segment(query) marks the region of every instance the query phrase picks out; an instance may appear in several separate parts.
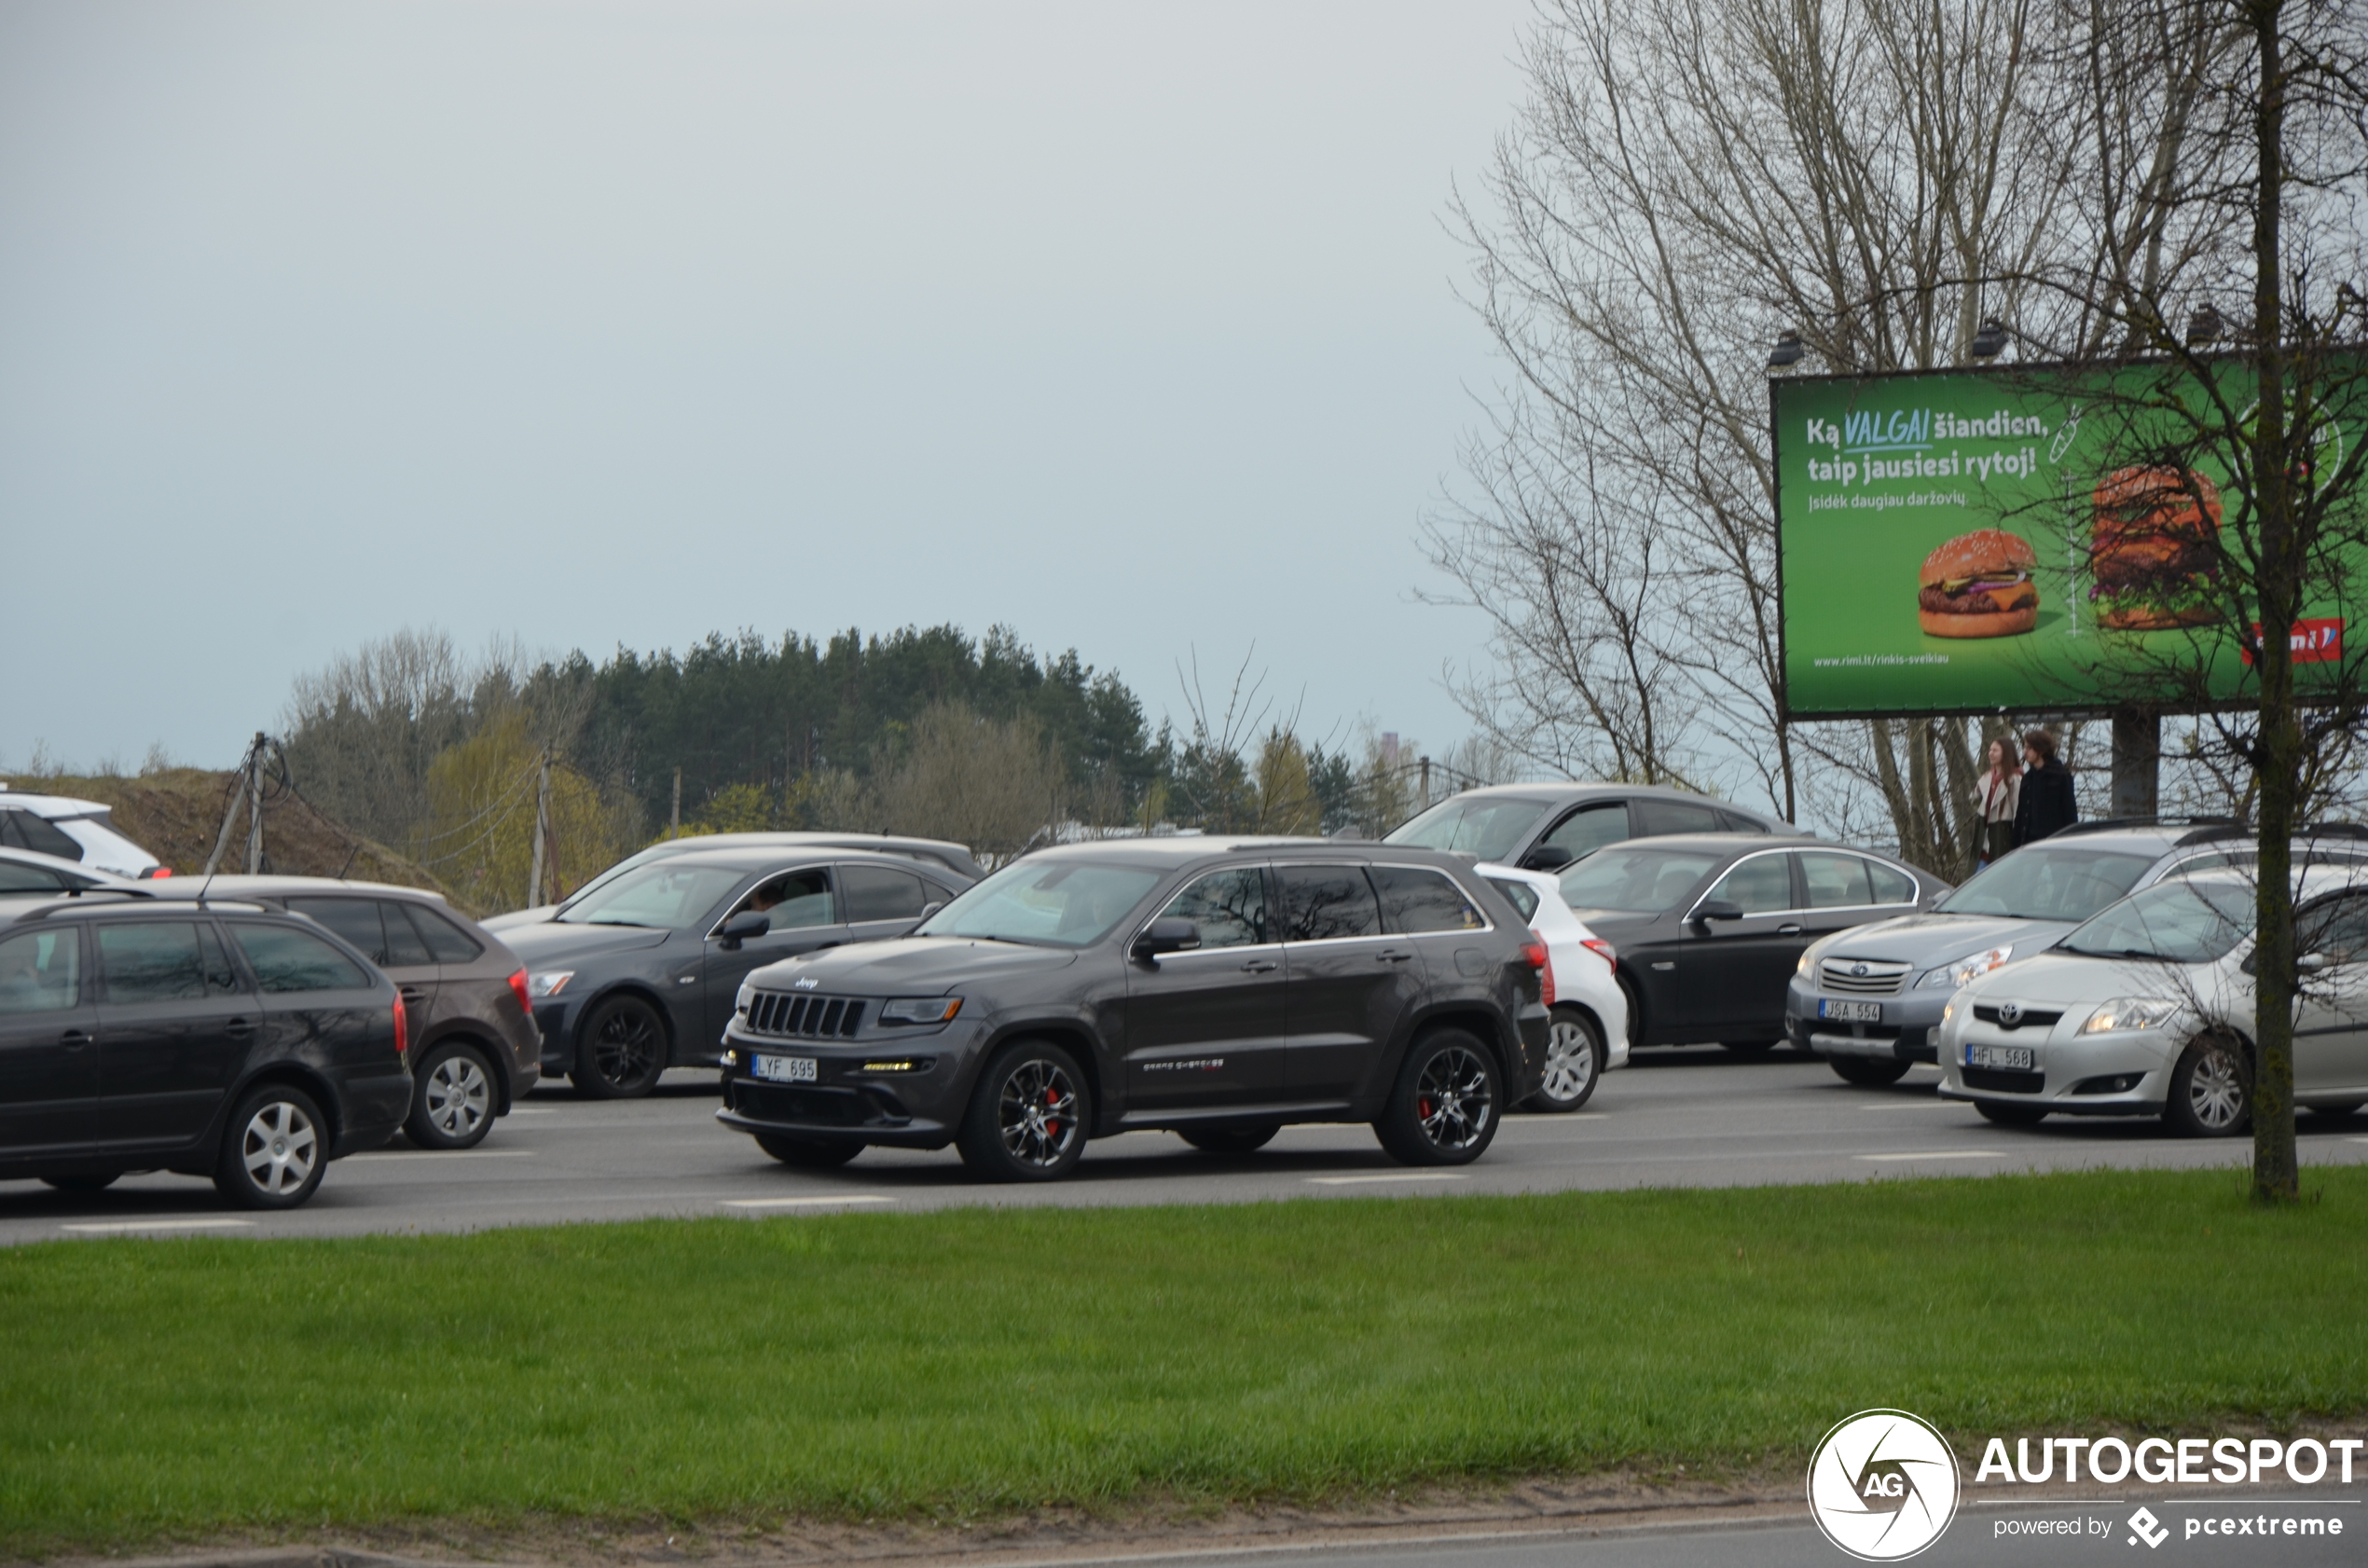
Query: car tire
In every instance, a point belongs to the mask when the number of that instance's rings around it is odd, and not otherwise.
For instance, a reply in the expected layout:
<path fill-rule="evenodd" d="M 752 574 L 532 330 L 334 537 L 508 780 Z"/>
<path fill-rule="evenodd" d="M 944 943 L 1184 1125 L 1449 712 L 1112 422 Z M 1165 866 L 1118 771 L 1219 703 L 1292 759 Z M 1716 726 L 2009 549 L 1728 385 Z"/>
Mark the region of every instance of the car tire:
<path fill-rule="evenodd" d="M 860 1143 L 805 1139 L 769 1135 L 756 1135 L 755 1141 L 767 1155 L 783 1164 L 805 1169 L 833 1169 L 845 1165 L 861 1152 L 865 1146 Z"/>
<path fill-rule="evenodd" d="M 38 1178 L 42 1183 L 58 1190 L 79 1193 L 95 1192 L 105 1190 L 121 1177 L 122 1172 L 45 1174 Z"/>
<path fill-rule="evenodd" d="M 1590 1099 L 1605 1069 L 1608 1054 L 1598 1027 L 1576 1008 L 1557 1008 L 1552 1011 L 1543 1080 L 1539 1088 L 1526 1103 L 1527 1108 L 1545 1113 L 1563 1114 L 1577 1110 Z"/>
<path fill-rule="evenodd" d="M 1177 1135 L 1197 1150 L 1217 1154 L 1247 1154 L 1263 1148 L 1281 1131 L 1278 1124 L 1250 1127 L 1179 1129 Z"/>
<path fill-rule="evenodd" d="M 2338 1105 L 2325 1105 L 2306 1106 L 2299 1107 L 2303 1113 L 2318 1119 L 2333 1121 L 2344 1121 L 2356 1115 L 2367 1102 L 2353 1102 Z"/>
<path fill-rule="evenodd" d="M 2049 1113 L 2044 1107 L 1978 1099 L 1975 1104 L 1977 1113 L 1991 1123 L 2005 1126 L 2035 1126 L 2044 1120 Z"/>
<path fill-rule="evenodd" d="M 1784 1043 L 1783 1039 L 1765 1039 L 1742 1041 L 1720 1041 L 1722 1048 L 1734 1054 L 1747 1058 L 1758 1058 L 1772 1052 L 1778 1045 Z"/>
<path fill-rule="evenodd" d="M 1912 1064 L 1892 1058 L 1837 1055 L 1828 1058 L 1828 1065 L 1838 1077 L 1851 1084 L 1868 1087 L 1879 1087 L 1893 1084 L 1906 1076 Z"/>
<path fill-rule="evenodd" d="M 2207 1035 L 2189 1042 L 2171 1071 L 2162 1120 L 2174 1134 L 2192 1137 L 2234 1136 L 2251 1129 L 2252 1074 L 2249 1055 L 2240 1043 L 2221 1036 Z"/>
<path fill-rule="evenodd" d="M 958 1152 L 975 1177 L 998 1182 L 1046 1181 L 1068 1176 L 1081 1156 L 1093 1110 L 1083 1071 L 1067 1051 L 1047 1041 L 1020 1041 L 999 1051 L 980 1075 L 957 1138 Z"/>
<path fill-rule="evenodd" d="M 578 1066 L 568 1076 L 580 1093 L 594 1099 L 642 1098 L 653 1092 L 666 1065 L 667 1046 L 665 1025 L 654 1008 L 638 997 L 614 997 L 597 1005 L 585 1018 L 581 1030 Z"/>
<path fill-rule="evenodd" d="M 414 1144 L 428 1150 L 456 1150 L 473 1148 L 486 1139 L 494 1121 L 500 1099 L 491 1064 L 483 1051 L 472 1043 L 456 1041 L 434 1047 L 417 1066 L 412 1106 L 403 1128 Z"/>
<path fill-rule="evenodd" d="M 1480 1039 L 1464 1029 L 1441 1028 L 1418 1039 L 1410 1051 L 1383 1115 L 1372 1125 L 1384 1149 L 1403 1163 L 1421 1165 L 1461 1165 L 1477 1160 L 1490 1145 L 1500 1122 L 1504 1094 L 1502 1074 L 1494 1054 Z"/>
<path fill-rule="evenodd" d="M 226 1123 L 213 1179 L 220 1194 L 238 1207 L 269 1210 L 292 1209 L 308 1201 L 318 1189 L 328 1162 L 331 1139 L 327 1121 L 310 1095 L 291 1086 L 274 1083 L 259 1087 L 239 1099 Z"/>

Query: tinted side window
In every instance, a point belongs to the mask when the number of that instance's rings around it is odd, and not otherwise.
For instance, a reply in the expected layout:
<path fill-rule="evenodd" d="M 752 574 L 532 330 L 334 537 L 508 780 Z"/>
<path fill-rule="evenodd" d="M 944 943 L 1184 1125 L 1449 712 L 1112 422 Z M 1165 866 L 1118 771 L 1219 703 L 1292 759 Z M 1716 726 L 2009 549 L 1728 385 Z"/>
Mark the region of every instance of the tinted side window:
<path fill-rule="evenodd" d="M 257 925 L 234 922 L 231 930 L 266 994 L 368 988 L 374 983 L 365 971 L 318 936 L 289 927 Z"/>
<path fill-rule="evenodd" d="M 1486 923 L 1459 887 L 1443 873 L 1425 868 L 1374 866 L 1369 871 L 1382 903 L 1387 930 L 1410 934 L 1481 929 Z"/>
<path fill-rule="evenodd" d="M 388 945 L 379 906 L 376 901 L 351 898 L 306 898 L 287 900 L 288 909 L 313 919 L 369 956 L 374 963 L 383 966 L 389 962 Z"/>
<path fill-rule="evenodd" d="M 1917 901 L 1919 888 L 1916 880 L 1907 874 L 1879 862 L 1868 861 L 1867 865 L 1876 901 L 1879 903 L 1912 903 Z"/>
<path fill-rule="evenodd" d="M 47 868 L 27 865 L 12 861 L 0 860 L 0 893 L 34 892 L 55 892 L 63 890 L 70 886 L 62 874 Z"/>
<path fill-rule="evenodd" d="M 0 845 L 32 850 L 76 862 L 83 859 L 83 847 L 78 842 L 34 812 L 15 808 L 5 814 L 6 821 L 0 825 Z"/>
<path fill-rule="evenodd" d="M 15 935 L 0 941 L 0 1017 L 70 1010 L 80 1001 L 79 965 L 81 951 L 79 933 L 72 925 Z"/>
<path fill-rule="evenodd" d="M 2368 960 L 2368 898 L 2355 895 L 2332 901 L 2304 913 L 2297 920 L 2296 952 L 2323 954 L 2331 964 L 2353 964 Z"/>
<path fill-rule="evenodd" d="M 1504 896 L 1524 921 L 1534 916 L 1540 901 L 1538 890 L 1525 882 L 1490 878 L 1491 885 Z"/>
<path fill-rule="evenodd" d="M 1584 806 L 1557 825 L 1540 842 L 1567 850 L 1574 860 L 1583 858 L 1600 847 L 1630 837 L 1628 809 L 1624 803 L 1613 802 Z"/>
<path fill-rule="evenodd" d="M 1795 908 L 1788 855 L 1778 853 L 1758 855 L 1739 862 L 1719 880 L 1706 896 L 1709 900 L 1733 901 L 1747 915 L 1773 913 Z"/>
<path fill-rule="evenodd" d="M 1298 866 L 1277 868 L 1285 909 L 1280 938 L 1286 942 L 1321 941 L 1377 935 L 1381 929 L 1380 907 L 1363 869 L 1356 866 Z"/>
<path fill-rule="evenodd" d="M 773 877 L 759 885 L 737 905 L 735 913 L 748 912 L 766 914 L 770 930 L 778 931 L 833 924 L 839 921 L 829 873 L 819 867 Z"/>
<path fill-rule="evenodd" d="M 1768 832 L 1761 822 L 1735 812 L 1720 810 L 1716 814 L 1722 829 L 1728 832 L 1761 833 Z"/>
<path fill-rule="evenodd" d="M 403 902 L 393 901 L 378 901 L 379 914 L 385 930 L 387 942 L 387 957 L 376 961 L 390 967 L 420 967 L 436 961 L 406 915 Z"/>
<path fill-rule="evenodd" d="M 419 904 L 406 902 L 399 905 L 437 963 L 444 964 L 462 964 L 474 962 L 483 952 L 481 945 L 452 922 L 433 910 Z"/>
<path fill-rule="evenodd" d="M 1193 921 L 1204 949 L 1261 944 L 1269 941 L 1263 877 L 1260 869 L 1252 865 L 1213 873 L 1197 879 L 1176 897 L 1160 915 Z"/>
<path fill-rule="evenodd" d="M 1716 832 L 1721 830 L 1719 813 L 1711 806 L 1641 797 L 1630 803 L 1635 824 L 1635 836 L 1644 837 L 1670 834 Z"/>
<path fill-rule="evenodd" d="M 918 918 L 929 898 L 921 878 L 914 874 L 875 866 L 842 865 L 839 870 L 847 907 L 847 919 L 852 922 Z"/>
<path fill-rule="evenodd" d="M 1805 852 L 1800 855 L 1810 908 L 1832 908 L 1867 905 L 1876 902 L 1868 874 L 1869 862 L 1856 856 L 1826 852 Z"/>
<path fill-rule="evenodd" d="M 205 954 L 199 942 L 199 927 L 194 921 L 107 923 L 97 928 L 103 976 L 103 1000 L 120 1005 L 200 999 L 206 995 Z"/>

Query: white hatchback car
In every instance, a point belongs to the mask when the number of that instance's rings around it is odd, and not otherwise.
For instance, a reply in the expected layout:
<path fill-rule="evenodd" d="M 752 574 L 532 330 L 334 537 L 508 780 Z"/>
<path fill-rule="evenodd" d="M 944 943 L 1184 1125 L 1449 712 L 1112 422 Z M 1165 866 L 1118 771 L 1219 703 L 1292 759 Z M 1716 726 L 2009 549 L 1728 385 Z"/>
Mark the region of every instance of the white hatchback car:
<path fill-rule="evenodd" d="M 1604 1070 L 1624 1066 L 1630 1058 L 1629 1014 L 1625 994 L 1615 978 L 1617 956 L 1611 944 L 1597 938 L 1568 907 L 1554 874 L 1485 862 L 1474 868 L 1509 901 L 1548 947 L 1551 1024 L 1543 1084 L 1530 1103 L 1534 1108 L 1555 1112 L 1573 1111 L 1588 1102 Z"/>
<path fill-rule="evenodd" d="M 169 873 L 151 854 L 113 829 L 111 808 L 100 803 L 68 797 L 10 791 L 0 783 L 0 847 L 29 850 L 81 864 L 87 868 L 135 880 Z"/>
<path fill-rule="evenodd" d="M 1972 1100 L 1984 1118 L 2004 1124 L 2032 1124 L 2051 1114 L 2118 1116 L 2159 1115 L 2173 1131 L 2197 1136 L 2236 1135 L 2250 1125 L 2254 1066 L 2253 883 L 2243 873 L 2215 873 L 2158 883 L 2102 910 L 2044 952 L 1976 979 L 1954 995 L 1938 1031 L 1944 1097 Z M 2356 865 L 2306 871 L 2297 881 L 2297 942 L 2303 973 L 2293 1050 L 2294 1097 L 2302 1108 L 2340 1115 L 2368 1104 L 2368 879 Z"/>

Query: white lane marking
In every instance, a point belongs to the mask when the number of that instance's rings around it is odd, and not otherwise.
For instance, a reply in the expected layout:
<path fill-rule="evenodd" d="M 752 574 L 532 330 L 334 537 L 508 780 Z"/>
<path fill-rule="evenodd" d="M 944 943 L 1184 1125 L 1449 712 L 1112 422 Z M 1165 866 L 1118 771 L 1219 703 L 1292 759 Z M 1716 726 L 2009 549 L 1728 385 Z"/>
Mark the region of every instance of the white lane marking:
<path fill-rule="evenodd" d="M 1879 1162 L 1904 1162 L 1933 1159 L 1983 1159 L 2010 1157 L 2002 1151 L 1976 1149 L 1955 1149 L 1922 1151 L 1863 1154 L 1853 1157 L 1861 1161 Z"/>
<path fill-rule="evenodd" d="M 1388 1174 L 1339 1176 L 1324 1176 L 1305 1178 L 1314 1184 L 1326 1185 L 1345 1185 L 1414 1181 L 1455 1181 L 1468 1178 L 1464 1173 L 1393 1173 Z"/>
<path fill-rule="evenodd" d="M 60 1226 L 62 1231 L 85 1233 L 112 1233 L 144 1231 L 166 1231 L 253 1227 L 256 1222 L 248 1219 L 229 1217 L 178 1219 L 165 1218 L 112 1222 L 70 1223 Z"/>
<path fill-rule="evenodd" d="M 723 1200 L 723 1206 L 754 1210 L 779 1209 L 839 1205 L 889 1204 L 896 1201 L 893 1197 L 869 1194 Z"/>
<path fill-rule="evenodd" d="M 509 1116 L 547 1116 L 560 1114 L 556 1108 L 536 1108 L 519 1107 L 508 1112 Z"/>
<path fill-rule="evenodd" d="M 383 1161 L 399 1161 L 433 1164 L 460 1160 L 492 1158 L 532 1158 L 535 1151 L 505 1149 L 468 1149 L 464 1150 L 433 1150 L 368 1152 L 347 1156 L 337 1163 Z"/>

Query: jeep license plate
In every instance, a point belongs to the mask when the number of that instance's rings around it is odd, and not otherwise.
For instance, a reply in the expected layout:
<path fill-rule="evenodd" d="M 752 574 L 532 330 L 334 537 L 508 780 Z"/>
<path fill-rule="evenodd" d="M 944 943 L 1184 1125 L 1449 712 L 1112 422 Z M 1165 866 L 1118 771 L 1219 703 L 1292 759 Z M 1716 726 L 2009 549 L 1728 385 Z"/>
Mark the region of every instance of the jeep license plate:
<path fill-rule="evenodd" d="M 813 1058 L 793 1057 L 759 1054 L 753 1057 L 752 1069 L 757 1079 L 786 1082 L 813 1082 L 818 1080 L 818 1060 Z"/>
<path fill-rule="evenodd" d="M 2029 1071 L 2036 1066 L 2033 1048 L 1969 1044 L 1965 1048 L 1964 1066 L 1980 1068 Z"/>
<path fill-rule="evenodd" d="M 1820 1018 L 1844 1022 L 1877 1023 L 1881 1022 L 1881 1004 L 1875 1002 L 1819 998 L 1819 1014 Z"/>

